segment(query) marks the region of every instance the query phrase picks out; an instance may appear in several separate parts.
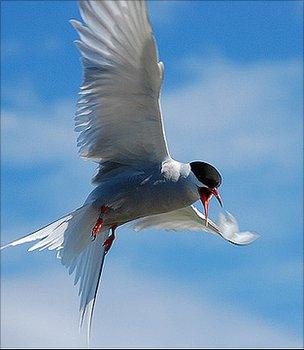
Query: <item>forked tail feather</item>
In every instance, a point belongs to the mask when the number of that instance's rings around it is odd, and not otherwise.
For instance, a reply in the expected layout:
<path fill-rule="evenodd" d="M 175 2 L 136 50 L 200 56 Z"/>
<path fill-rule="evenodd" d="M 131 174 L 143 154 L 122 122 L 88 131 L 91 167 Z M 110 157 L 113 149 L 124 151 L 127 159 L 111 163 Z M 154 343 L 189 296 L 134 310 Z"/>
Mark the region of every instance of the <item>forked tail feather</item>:
<path fill-rule="evenodd" d="M 87 323 L 87 341 L 89 342 L 90 333 L 95 302 L 105 258 L 105 248 L 103 244 L 109 235 L 109 227 L 104 227 L 95 240 L 92 242 L 91 231 L 99 215 L 99 209 L 89 204 L 81 207 L 50 224 L 26 236 L 1 247 L 1 250 L 8 247 L 17 246 L 26 243 L 36 242 L 27 251 L 48 249 L 58 251 L 57 256 L 68 270 L 70 275 L 75 273 L 74 285 L 79 284 L 80 306 L 80 329 Z"/>

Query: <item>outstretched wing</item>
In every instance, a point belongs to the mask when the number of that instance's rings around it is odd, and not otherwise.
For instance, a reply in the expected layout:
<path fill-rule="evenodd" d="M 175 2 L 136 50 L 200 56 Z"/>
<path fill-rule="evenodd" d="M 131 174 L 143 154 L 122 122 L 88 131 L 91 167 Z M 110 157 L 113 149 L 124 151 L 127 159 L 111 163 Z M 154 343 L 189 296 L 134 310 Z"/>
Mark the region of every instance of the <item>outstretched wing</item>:
<path fill-rule="evenodd" d="M 72 19 L 71 23 L 81 38 L 75 42 L 81 53 L 84 71 L 84 79 L 81 89 L 75 121 L 76 125 L 76 130 L 79 134 L 78 141 L 79 150 L 82 157 L 94 159 L 100 163 L 109 163 L 129 165 L 146 162 L 161 162 L 169 156 L 162 121 L 159 103 L 160 90 L 163 74 L 163 64 L 158 62 L 157 48 L 147 14 L 145 2 L 141 1 L 80 1 L 79 6 L 84 25 Z"/>
<path fill-rule="evenodd" d="M 169 212 L 170 213 L 161 214 L 145 217 L 136 221 L 134 227 L 136 231 L 146 228 L 153 227 L 161 229 L 181 231 L 181 230 L 204 231 L 212 233 L 220 236 L 231 243 L 238 245 L 245 245 L 251 243 L 259 237 L 256 233 L 248 231 L 244 232 L 240 232 L 236 220 L 230 213 L 226 212 L 226 215 L 220 214 L 219 222 L 218 225 L 208 219 L 208 224 L 206 227 L 206 220 L 203 214 L 193 206 L 189 206 L 184 208 Z"/>

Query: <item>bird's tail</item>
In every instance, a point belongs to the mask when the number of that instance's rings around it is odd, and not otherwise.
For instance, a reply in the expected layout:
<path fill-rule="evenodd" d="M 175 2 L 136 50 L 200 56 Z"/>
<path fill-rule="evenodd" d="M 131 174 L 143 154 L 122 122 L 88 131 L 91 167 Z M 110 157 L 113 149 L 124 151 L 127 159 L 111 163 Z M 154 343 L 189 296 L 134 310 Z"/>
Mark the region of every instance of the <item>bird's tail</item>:
<path fill-rule="evenodd" d="M 26 243 L 36 242 L 27 251 L 48 249 L 58 251 L 57 256 L 68 270 L 70 274 L 75 274 L 74 285 L 79 284 L 80 306 L 80 327 L 87 323 L 88 335 L 89 339 L 94 306 L 105 257 L 105 249 L 103 244 L 109 235 L 109 227 L 104 227 L 93 242 L 90 233 L 99 215 L 99 209 L 88 204 L 68 214 L 56 221 L 42 228 L 37 231 L 2 247 L 1 250 L 8 247 L 17 246 Z"/>

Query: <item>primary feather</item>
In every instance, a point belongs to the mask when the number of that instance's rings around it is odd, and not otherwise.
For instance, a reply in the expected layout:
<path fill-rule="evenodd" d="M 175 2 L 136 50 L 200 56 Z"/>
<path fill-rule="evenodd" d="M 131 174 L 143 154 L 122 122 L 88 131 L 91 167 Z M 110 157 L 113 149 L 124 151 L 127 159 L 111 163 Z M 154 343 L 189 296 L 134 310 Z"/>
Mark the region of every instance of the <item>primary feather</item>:
<path fill-rule="evenodd" d="M 80 1 L 80 10 L 84 25 L 72 19 L 71 23 L 81 38 L 75 42 L 81 53 L 84 71 L 84 79 L 81 89 L 75 121 L 76 129 L 79 133 L 78 142 L 80 153 L 83 157 L 95 159 L 99 162 L 111 161 L 117 164 L 137 165 L 140 161 L 156 163 L 161 162 L 169 156 L 162 121 L 159 103 L 159 96 L 163 73 L 163 65 L 158 62 L 158 56 L 155 42 L 147 15 L 145 3 L 141 1 Z"/>
<path fill-rule="evenodd" d="M 172 230 L 179 231 L 183 230 L 198 231 L 205 231 L 220 236 L 231 243 L 238 245 L 246 245 L 251 243 L 259 237 L 256 233 L 248 231 L 242 232 L 239 231 L 238 225 L 236 220 L 230 213 L 226 212 L 226 215 L 220 214 L 218 226 L 208 218 L 208 225 L 206 225 L 206 218 L 201 212 L 192 205 L 187 207 L 166 213 L 154 215 L 138 219 L 134 225 L 134 229 L 138 231 L 143 229 L 152 227 L 160 229 Z"/>

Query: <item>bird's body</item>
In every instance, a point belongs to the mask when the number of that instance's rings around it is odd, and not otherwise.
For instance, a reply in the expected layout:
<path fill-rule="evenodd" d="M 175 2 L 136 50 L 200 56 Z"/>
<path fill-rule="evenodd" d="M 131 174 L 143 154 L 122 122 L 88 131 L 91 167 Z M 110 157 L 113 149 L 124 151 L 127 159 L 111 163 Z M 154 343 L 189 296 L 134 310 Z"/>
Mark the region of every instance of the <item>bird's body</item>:
<path fill-rule="evenodd" d="M 75 284 L 79 284 L 81 321 L 87 320 L 90 327 L 97 292 L 105 257 L 113 242 L 115 229 L 128 222 L 134 221 L 135 230 L 150 227 L 178 230 L 191 230 L 206 231 L 222 237 L 228 241 L 239 245 L 251 243 L 257 236 L 250 232 L 240 233 L 235 219 L 230 215 L 220 217 L 218 226 L 207 218 L 209 201 L 213 195 L 221 202 L 218 189 L 222 181 L 221 174 L 212 166 L 204 162 L 181 163 L 172 159 L 167 146 L 160 106 L 160 91 L 163 78 L 164 66 L 158 59 L 157 47 L 148 18 L 145 1 L 106 1 L 80 1 L 79 5 L 83 23 L 73 20 L 71 23 L 81 38 L 75 42 L 81 53 L 84 72 L 84 77 L 75 118 L 75 130 L 79 133 L 78 140 L 79 151 L 82 157 L 96 161 L 99 166 L 92 182 L 95 187 L 81 207 L 39 230 L 7 245 L 6 247 L 37 241 L 29 250 L 44 249 L 57 250 L 62 263 L 68 269 L 70 274 L 75 273 Z M 205 215 L 201 214 L 192 204 L 199 199 L 203 201 Z"/>
<path fill-rule="evenodd" d="M 89 203 L 98 208 L 104 205 L 108 206 L 110 209 L 104 220 L 105 224 L 110 225 L 121 225 L 127 222 L 146 216 L 164 213 L 189 206 L 199 199 L 199 195 L 197 188 L 193 180 L 189 163 L 185 164 L 172 160 L 168 160 L 161 164 L 156 164 L 146 168 L 138 168 L 130 167 L 123 172 L 107 179 L 96 187 L 87 198 L 86 203 Z"/>

